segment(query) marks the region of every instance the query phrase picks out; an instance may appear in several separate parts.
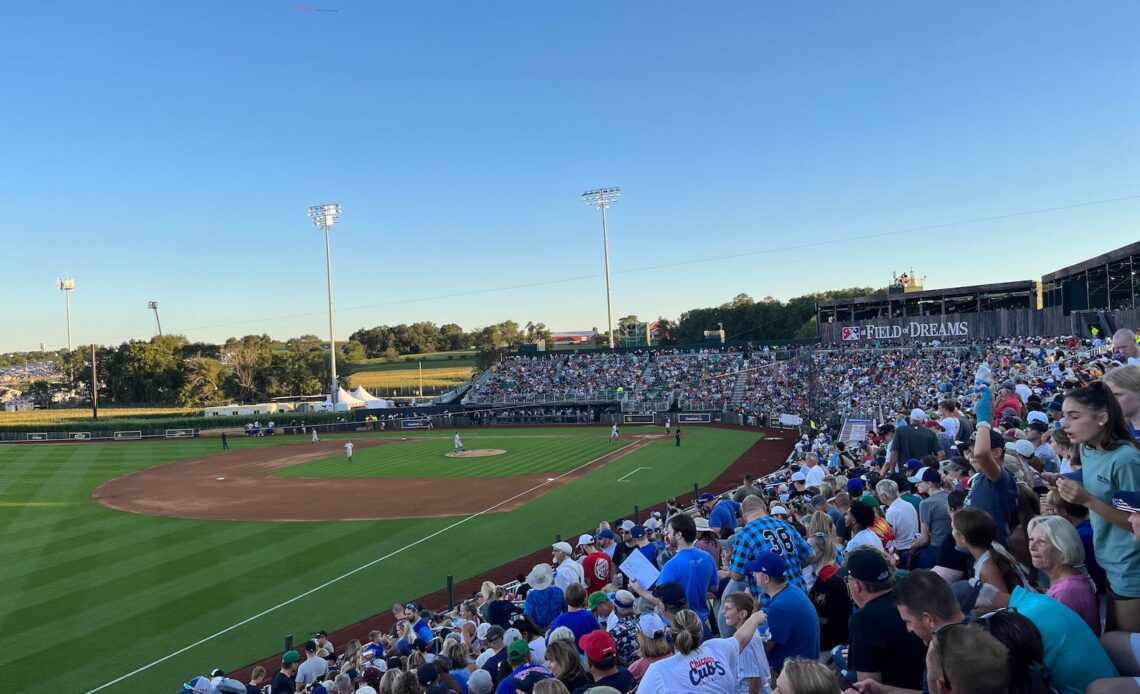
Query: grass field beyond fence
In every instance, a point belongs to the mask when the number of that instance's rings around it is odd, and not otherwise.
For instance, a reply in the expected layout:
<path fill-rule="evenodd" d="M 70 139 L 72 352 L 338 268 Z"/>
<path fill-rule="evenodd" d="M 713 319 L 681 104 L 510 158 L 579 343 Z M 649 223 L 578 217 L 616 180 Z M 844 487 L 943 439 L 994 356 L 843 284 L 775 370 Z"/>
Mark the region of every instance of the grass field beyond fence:
<path fill-rule="evenodd" d="M 409 366 L 405 364 L 391 364 L 392 368 L 357 371 L 348 376 L 348 383 L 352 388 L 363 386 L 379 397 L 385 394 L 384 390 L 418 388 L 421 382 L 421 373 L 415 364 Z M 453 366 L 448 362 L 433 362 L 431 368 L 425 363 L 422 372 L 422 384 L 424 388 L 451 388 L 459 385 L 471 377 L 473 369 L 469 366 Z"/>

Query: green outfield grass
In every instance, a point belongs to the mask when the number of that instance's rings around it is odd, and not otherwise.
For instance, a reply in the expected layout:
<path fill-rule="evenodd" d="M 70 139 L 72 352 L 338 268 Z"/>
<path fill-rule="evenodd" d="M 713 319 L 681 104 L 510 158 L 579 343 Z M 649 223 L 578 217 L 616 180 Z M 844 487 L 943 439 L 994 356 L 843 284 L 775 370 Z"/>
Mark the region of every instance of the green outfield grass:
<path fill-rule="evenodd" d="M 341 522 L 224 522 L 142 516 L 111 510 L 91 500 L 91 493 L 100 483 L 137 469 L 216 452 L 216 440 L 184 440 L 66 445 L 0 445 L 0 649 L 9 654 L 0 663 L 0 680 L 5 691 L 87 692 L 158 660 L 163 661 L 100 692 L 173 692 L 189 677 L 217 667 L 232 669 L 281 649 L 282 637 L 291 633 L 300 639 L 320 628 L 336 629 L 386 609 L 388 605 L 442 588 L 449 573 L 461 581 L 548 545 L 557 532 L 566 537 L 591 528 L 600 520 L 629 514 L 634 504 L 645 505 L 708 482 L 759 437 L 751 432 L 687 427 L 684 447 L 675 449 L 671 441 L 658 441 L 553 490 L 512 512 L 460 517 Z M 234 448 L 279 445 L 274 439 L 231 440 Z M 376 563 L 283 607 L 279 605 L 372 562 Z M 496 430 L 494 436 L 517 448 L 520 439 Z M 584 430 L 604 441 L 606 429 Z M 437 432 L 444 445 L 451 436 Z M 590 436 L 575 443 L 584 449 Z"/>
<path fill-rule="evenodd" d="M 531 435 L 497 436 L 489 432 L 461 436 L 466 449 L 499 449 L 507 452 L 496 456 L 468 458 L 446 457 L 453 449 L 452 433 L 438 434 L 355 451 L 352 463 L 342 454 L 275 470 L 274 474 L 285 477 L 507 477 L 538 472 L 561 472 L 575 468 L 584 463 L 620 450 L 635 441 L 628 438 L 616 443 L 608 442 L 608 430 L 593 428 L 570 430 L 556 433 L 550 430 L 534 430 Z"/>

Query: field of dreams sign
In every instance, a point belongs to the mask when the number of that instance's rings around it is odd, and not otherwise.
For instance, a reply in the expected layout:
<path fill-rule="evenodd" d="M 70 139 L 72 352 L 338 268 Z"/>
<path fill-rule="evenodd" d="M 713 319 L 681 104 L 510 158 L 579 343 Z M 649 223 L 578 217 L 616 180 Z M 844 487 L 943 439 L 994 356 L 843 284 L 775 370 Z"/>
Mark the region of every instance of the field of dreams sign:
<path fill-rule="evenodd" d="M 934 321 L 926 322 L 913 320 L 905 323 L 881 325 L 870 324 L 841 327 L 841 336 L 843 341 L 878 340 L 907 338 L 908 339 L 938 339 L 969 336 L 969 326 L 967 321 Z"/>

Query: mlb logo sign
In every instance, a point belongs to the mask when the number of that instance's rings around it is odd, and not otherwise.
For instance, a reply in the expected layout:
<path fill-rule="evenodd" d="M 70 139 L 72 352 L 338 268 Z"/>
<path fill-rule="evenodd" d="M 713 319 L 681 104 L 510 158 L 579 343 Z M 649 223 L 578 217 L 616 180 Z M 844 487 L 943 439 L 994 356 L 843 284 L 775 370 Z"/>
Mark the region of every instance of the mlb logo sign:
<path fill-rule="evenodd" d="M 842 327 L 842 340 L 847 341 L 856 341 L 860 339 L 860 330 L 858 326 Z"/>

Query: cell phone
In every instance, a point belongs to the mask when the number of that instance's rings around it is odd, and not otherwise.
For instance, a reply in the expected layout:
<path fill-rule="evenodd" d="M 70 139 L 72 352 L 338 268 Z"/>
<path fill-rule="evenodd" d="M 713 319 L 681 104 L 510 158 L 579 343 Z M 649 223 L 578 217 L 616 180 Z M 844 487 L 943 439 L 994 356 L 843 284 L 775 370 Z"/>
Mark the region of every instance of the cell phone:
<path fill-rule="evenodd" d="M 286 651 L 293 650 L 293 635 L 290 634 L 285 637 L 285 646 L 284 650 Z"/>
<path fill-rule="evenodd" d="M 1113 493 L 1113 506 L 1119 510 L 1131 513 L 1140 513 L 1140 492 L 1133 492 L 1123 491 Z"/>

